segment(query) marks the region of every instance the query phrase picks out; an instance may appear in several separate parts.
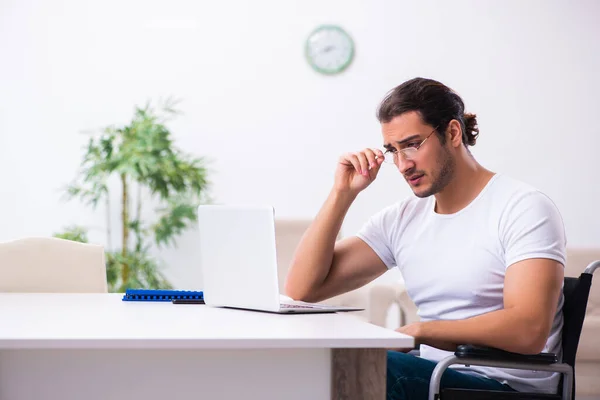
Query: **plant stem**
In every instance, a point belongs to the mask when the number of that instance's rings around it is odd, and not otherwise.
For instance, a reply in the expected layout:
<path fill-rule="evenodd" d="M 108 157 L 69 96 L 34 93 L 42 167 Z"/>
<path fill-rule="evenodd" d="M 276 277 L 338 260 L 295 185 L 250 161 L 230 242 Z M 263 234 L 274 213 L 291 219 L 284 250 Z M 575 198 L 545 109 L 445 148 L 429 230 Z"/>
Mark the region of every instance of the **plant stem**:
<path fill-rule="evenodd" d="M 129 229 L 129 221 L 128 198 L 128 189 L 126 176 L 123 172 L 121 175 L 122 189 L 122 253 L 123 259 L 126 259 L 128 247 Z M 127 283 L 129 278 L 129 266 L 124 262 L 122 272 L 122 282 L 124 287 Z"/>
<path fill-rule="evenodd" d="M 137 220 L 140 221 L 141 219 L 141 212 L 142 206 L 141 202 L 142 188 L 140 184 L 138 182 L 137 189 L 138 189 L 137 194 Z"/>
<path fill-rule="evenodd" d="M 106 199 L 106 222 L 107 244 L 107 248 L 110 250 L 108 251 L 112 250 L 112 246 L 111 227 L 111 222 L 110 201 L 110 197 L 108 193 L 107 192 Z"/>
<path fill-rule="evenodd" d="M 140 252 L 142 244 L 141 231 L 141 218 L 142 204 L 141 200 L 142 192 L 142 188 L 140 184 L 138 182 L 137 189 L 137 206 L 136 219 L 138 222 L 136 233 L 137 240 L 136 241 L 136 252 Z"/>

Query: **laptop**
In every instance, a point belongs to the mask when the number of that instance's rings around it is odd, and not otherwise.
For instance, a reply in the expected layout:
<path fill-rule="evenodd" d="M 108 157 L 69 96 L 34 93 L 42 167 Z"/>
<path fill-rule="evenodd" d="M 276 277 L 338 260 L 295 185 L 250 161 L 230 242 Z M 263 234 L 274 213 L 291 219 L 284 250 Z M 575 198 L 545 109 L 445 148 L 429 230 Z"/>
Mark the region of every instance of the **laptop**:
<path fill-rule="evenodd" d="M 346 311 L 359 311 L 363 308 L 344 307 L 295 301 L 290 299 L 286 301 L 280 294 L 277 269 L 274 211 L 272 206 L 230 205 L 199 205 L 198 210 L 200 268 L 203 280 L 203 289 L 204 301 L 208 306 L 233 308 L 284 314 L 327 313 Z"/>

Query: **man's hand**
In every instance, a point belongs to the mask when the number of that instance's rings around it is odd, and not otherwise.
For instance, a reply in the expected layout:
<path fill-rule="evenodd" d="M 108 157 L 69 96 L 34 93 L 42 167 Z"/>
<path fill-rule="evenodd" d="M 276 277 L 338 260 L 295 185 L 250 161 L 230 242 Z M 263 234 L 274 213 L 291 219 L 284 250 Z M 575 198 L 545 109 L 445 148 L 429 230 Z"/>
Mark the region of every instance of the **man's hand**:
<path fill-rule="evenodd" d="M 340 192 L 346 192 L 356 195 L 370 185 L 375 179 L 383 162 L 384 158 L 383 151 L 376 149 L 371 149 L 367 148 L 362 151 L 354 153 L 347 153 L 340 157 L 335 175 L 335 189 Z"/>
<path fill-rule="evenodd" d="M 450 351 L 455 351 L 457 347 L 456 344 L 439 340 L 432 339 L 427 336 L 427 332 L 428 322 L 416 322 L 411 324 L 405 325 L 397 329 L 396 331 L 413 337 L 415 340 L 415 344 L 414 348 L 404 349 L 394 349 L 398 351 L 407 352 L 416 349 L 422 344 L 428 345 L 440 349 Z"/>
<path fill-rule="evenodd" d="M 405 348 L 393 349 L 393 350 L 405 353 L 407 353 L 415 349 L 418 349 L 421 343 L 419 342 L 420 334 L 421 322 L 416 322 L 411 324 L 405 325 L 395 330 L 398 332 L 413 337 L 415 343 L 413 348 Z"/>

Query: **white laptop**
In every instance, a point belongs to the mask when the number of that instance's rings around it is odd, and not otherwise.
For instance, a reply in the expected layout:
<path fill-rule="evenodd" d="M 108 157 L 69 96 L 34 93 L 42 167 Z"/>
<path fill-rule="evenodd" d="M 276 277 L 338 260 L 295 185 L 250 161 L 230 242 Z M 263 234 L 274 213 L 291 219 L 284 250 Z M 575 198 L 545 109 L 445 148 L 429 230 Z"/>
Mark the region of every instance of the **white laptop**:
<path fill-rule="evenodd" d="M 360 311 L 362 308 L 342 307 L 291 301 L 282 301 L 278 285 L 275 235 L 274 209 L 270 206 L 199 205 L 198 210 L 200 268 L 202 273 L 204 300 L 207 306 L 235 308 L 286 314 L 335 312 L 342 311 Z"/>

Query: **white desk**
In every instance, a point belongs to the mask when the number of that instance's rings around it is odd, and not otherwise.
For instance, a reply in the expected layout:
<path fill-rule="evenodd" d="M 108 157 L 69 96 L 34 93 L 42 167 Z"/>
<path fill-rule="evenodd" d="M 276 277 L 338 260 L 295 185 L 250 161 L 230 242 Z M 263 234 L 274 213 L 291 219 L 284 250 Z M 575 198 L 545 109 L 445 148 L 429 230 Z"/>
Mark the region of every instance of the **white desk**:
<path fill-rule="evenodd" d="M 180 396 L 202 399 L 280 399 L 385 398 L 385 348 L 413 347 L 412 337 L 366 323 L 345 314 L 283 315 L 237 310 L 212 308 L 202 305 L 177 305 L 154 302 L 123 302 L 120 294 L 6 294 L 0 294 L 0 399 L 15 400 L 53 399 L 72 400 L 174 399 Z"/>

